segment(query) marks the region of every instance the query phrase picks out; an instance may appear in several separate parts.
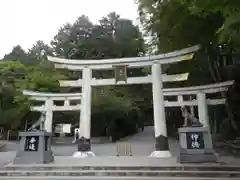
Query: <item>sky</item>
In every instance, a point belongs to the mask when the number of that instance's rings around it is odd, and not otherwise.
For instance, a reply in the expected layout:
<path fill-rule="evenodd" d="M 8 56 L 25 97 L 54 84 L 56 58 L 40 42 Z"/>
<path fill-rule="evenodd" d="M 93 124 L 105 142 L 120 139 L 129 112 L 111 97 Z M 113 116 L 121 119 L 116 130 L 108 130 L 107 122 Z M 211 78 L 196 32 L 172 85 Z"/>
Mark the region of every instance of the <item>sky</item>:
<path fill-rule="evenodd" d="M 19 44 L 26 50 L 31 47 L 38 40 L 42 40 L 46 43 L 49 43 L 60 27 L 67 22 L 73 23 L 77 18 L 83 14 L 88 16 L 93 23 L 97 23 L 100 18 L 106 15 L 110 12 L 114 11 L 118 14 L 123 18 L 127 18 L 132 20 L 136 25 L 138 14 L 137 9 L 137 5 L 135 4 L 135 0 L 0 0 L 0 21 L 1 25 L 0 30 L 0 58 L 11 51 L 13 47 Z"/>

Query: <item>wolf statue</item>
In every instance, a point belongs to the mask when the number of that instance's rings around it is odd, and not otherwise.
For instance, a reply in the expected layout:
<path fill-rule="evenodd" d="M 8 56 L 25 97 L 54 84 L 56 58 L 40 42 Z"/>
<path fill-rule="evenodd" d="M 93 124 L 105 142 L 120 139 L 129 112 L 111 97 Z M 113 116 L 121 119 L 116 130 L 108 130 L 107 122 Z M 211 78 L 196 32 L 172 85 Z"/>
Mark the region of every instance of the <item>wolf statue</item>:
<path fill-rule="evenodd" d="M 184 117 L 184 122 L 183 127 L 201 127 L 203 126 L 200 122 L 194 115 L 189 112 L 187 106 L 182 106 L 181 108 L 183 119 Z"/>
<path fill-rule="evenodd" d="M 45 128 L 44 129 L 44 124 L 46 117 L 46 116 L 45 112 L 41 112 L 40 118 L 27 130 L 30 131 L 36 131 L 39 126 L 39 130 L 44 130 Z"/>

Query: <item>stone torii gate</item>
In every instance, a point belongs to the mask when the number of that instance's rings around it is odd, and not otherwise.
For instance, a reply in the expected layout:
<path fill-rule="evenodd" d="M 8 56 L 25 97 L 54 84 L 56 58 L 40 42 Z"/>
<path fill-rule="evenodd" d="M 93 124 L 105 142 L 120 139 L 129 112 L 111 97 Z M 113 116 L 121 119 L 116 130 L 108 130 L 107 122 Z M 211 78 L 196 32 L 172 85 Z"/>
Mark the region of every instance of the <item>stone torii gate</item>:
<path fill-rule="evenodd" d="M 163 93 L 165 97 L 171 96 L 172 98 L 173 96 L 177 97 L 177 101 L 164 101 L 165 107 L 174 107 L 193 106 L 197 106 L 198 108 L 198 114 L 199 120 L 203 125 L 205 127 L 209 127 L 208 105 L 218 105 L 225 104 L 226 100 L 225 98 L 216 98 L 214 99 L 210 98 L 206 98 L 207 93 L 208 94 L 214 94 L 222 92 L 226 92 L 228 89 L 228 87 L 234 84 L 234 81 L 225 81 L 227 82 L 222 82 L 213 84 L 198 86 L 187 87 L 181 88 L 173 88 L 163 89 Z M 184 100 L 183 96 L 191 96 L 191 100 L 189 100 L 190 98 L 187 98 L 188 100 Z"/>
<path fill-rule="evenodd" d="M 208 121 L 207 104 L 212 105 L 221 104 L 225 103 L 225 99 L 206 99 L 206 94 L 211 93 L 226 91 L 228 86 L 232 85 L 233 81 L 210 85 L 184 88 L 163 89 L 163 82 L 180 81 L 188 80 L 188 73 L 176 75 L 170 75 L 162 74 L 162 65 L 165 64 L 174 63 L 192 59 L 195 51 L 199 50 L 199 46 L 195 46 L 193 47 L 184 49 L 179 51 L 153 56 L 148 56 L 132 58 L 111 59 L 97 60 L 72 60 L 53 57 L 48 57 L 48 59 L 54 63 L 56 68 L 64 68 L 75 71 L 82 71 L 82 79 L 74 81 L 60 81 L 60 85 L 63 87 L 71 86 L 72 87 L 82 87 L 82 91 L 80 123 L 80 136 L 84 146 L 90 146 L 87 148 L 90 154 L 92 154 L 90 145 L 91 111 L 91 92 L 92 86 L 111 85 L 118 85 L 141 84 L 152 83 L 154 114 L 154 125 L 156 144 L 156 150 L 150 155 L 154 157 L 169 157 L 171 156 L 168 143 L 166 122 L 165 115 L 165 111 L 164 107 L 182 106 L 186 105 L 195 106 L 199 106 L 199 120 L 206 126 L 208 126 Z M 126 72 L 128 68 L 138 68 L 141 67 L 151 67 L 152 74 L 144 77 L 129 77 L 128 79 Z M 101 79 L 92 78 L 92 70 L 108 70 L 113 68 L 115 71 L 115 78 Z M 178 96 L 177 101 L 164 101 L 164 96 Z M 196 96 L 193 100 L 188 101 L 184 101 L 182 97 L 187 95 Z M 84 156 L 81 151 L 78 156 Z"/>
<path fill-rule="evenodd" d="M 91 119 L 91 98 L 92 86 L 103 85 L 143 84 L 148 83 L 152 83 L 153 98 L 154 114 L 154 124 L 156 144 L 156 150 L 152 154 L 152 156 L 161 157 L 170 157 L 171 155 L 169 150 L 165 114 L 163 92 L 163 84 L 164 76 L 166 76 L 162 74 L 162 65 L 165 64 L 174 63 L 193 59 L 194 53 L 201 47 L 197 46 L 192 47 L 188 48 L 177 51 L 172 52 L 158 55 L 129 58 L 110 59 L 96 60 L 81 60 L 65 59 L 54 57 L 48 57 L 48 60 L 54 63 L 56 68 L 63 68 L 75 71 L 82 71 L 82 79 L 75 81 L 60 81 L 61 86 L 82 86 L 82 99 L 81 120 L 85 123 L 81 123 L 80 130 L 80 136 L 84 142 L 85 147 L 87 143 L 90 148 L 86 148 L 92 154 L 90 146 L 90 125 Z M 142 67 L 151 67 L 152 74 L 144 77 L 127 77 L 127 68 L 139 68 Z M 115 71 L 115 78 L 104 79 L 100 79 L 92 78 L 92 70 L 108 70 L 113 68 Z M 171 79 L 179 79 L 174 77 L 168 76 Z M 79 153 L 79 156 L 82 156 L 82 153 Z M 184 79 L 187 80 L 186 76 Z"/>
<path fill-rule="evenodd" d="M 53 112 L 56 111 L 80 111 L 81 109 L 81 100 L 82 94 L 80 93 L 47 93 L 25 90 L 24 89 L 23 94 L 29 96 L 30 98 L 30 100 L 39 101 L 43 101 L 44 103 L 44 105 L 38 106 L 33 106 L 31 107 L 31 111 L 45 112 L 44 128 L 46 131 L 51 133 L 52 131 L 53 117 Z M 63 105 L 59 106 L 54 104 L 54 101 L 62 101 L 63 103 Z M 74 104 L 71 104 L 72 101 L 74 101 Z"/>

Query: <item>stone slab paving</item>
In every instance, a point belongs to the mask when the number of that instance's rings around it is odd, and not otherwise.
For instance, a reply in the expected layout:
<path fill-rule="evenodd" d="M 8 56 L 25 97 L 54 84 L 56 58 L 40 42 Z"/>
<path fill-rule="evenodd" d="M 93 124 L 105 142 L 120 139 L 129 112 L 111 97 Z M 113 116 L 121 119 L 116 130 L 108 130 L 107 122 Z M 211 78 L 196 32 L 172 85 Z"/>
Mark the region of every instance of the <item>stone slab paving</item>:
<path fill-rule="evenodd" d="M 112 156 L 100 157 L 80 158 L 76 158 L 65 156 L 56 156 L 54 162 L 52 163 L 41 165 L 37 164 L 25 165 L 16 165 L 18 167 L 50 167 L 55 166 L 53 167 L 58 167 L 67 166 L 65 167 L 72 166 L 82 167 L 85 166 L 104 166 L 109 167 L 113 166 L 128 167 L 135 166 L 133 167 L 148 166 L 167 166 L 176 165 L 176 158 L 172 157 L 173 158 L 160 158 L 140 157 L 133 156 L 131 157 L 118 157 Z M 15 165 L 9 165 L 10 167 L 14 167 Z"/>
<path fill-rule="evenodd" d="M 220 178 L 222 179 L 216 178 L 208 178 L 204 177 L 200 178 L 195 178 L 177 177 L 70 177 L 64 176 L 66 177 L 17 177 L 19 178 L 14 177 L 0 178 L 0 180 L 230 180 L 227 178 Z M 239 178 L 231 178 L 231 180 L 239 180 Z"/>
<path fill-rule="evenodd" d="M 0 169 L 4 169 L 4 165 L 5 165 L 11 162 L 16 155 L 16 151 L 11 151 L 9 152 L 0 152 Z"/>
<path fill-rule="evenodd" d="M 154 144 L 155 144 L 154 140 L 153 127 L 146 127 L 144 131 L 145 132 L 140 132 L 130 137 L 123 139 L 123 141 L 126 141 L 130 143 L 132 147 L 133 155 L 136 156 L 148 156 L 154 149 Z M 115 156 L 116 154 L 116 143 L 114 143 L 108 142 L 110 143 L 98 144 L 92 144 L 92 151 L 98 156 Z M 71 156 L 77 149 L 76 145 L 53 145 L 52 148 L 53 151 L 56 156 Z M 170 139 L 169 142 L 171 151 L 173 155 L 177 155 L 179 150 L 177 141 L 173 140 Z M 10 151 L 15 151 L 18 149 L 18 145 L 19 144 L 10 142 L 7 146 L 7 150 Z"/>
<path fill-rule="evenodd" d="M 141 163 L 150 163 L 150 162 L 154 164 L 158 163 L 163 164 L 171 162 L 176 162 L 176 158 L 171 158 L 173 159 L 168 161 L 151 158 L 146 158 L 154 149 L 154 134 L 153 127 L 146 127 L 144 131 L 136 134 L 130 137 L 123 139 L 123 141 L 126 141 L 131 144 L 132 147 L 133 157 L 127 159 L 123 157 L 123 160 L 118 159 L 119 163 L 122 161 L 127 162 L 131 164 L 130 159 L 132 162 Z M 92 147 L 93 152 L 95 153 L 97 157 L 93 159 L 89 158 L 90 159 L 81 159 L 81 162 L 86 165 L 85 163 L 89 164 L 94 163 L 102 165 L 102 163 L 106 162 L 110 163 L 110 161 L 116 161 L 116 156 L 116 143 L 107 143 L 105 144 L 93 144 Z M 54 153 L 56 157 L 56 162 L 61 162 L 67 164 L 70 162 L 79 162 L 79 159 L 73 159 L 67 159 L 72 157 L 60 157 L 63 156 L 71 156 L 77 149 L 75 145 L 58 145 L 52 147 Z M 16 154 L 17 144 L 10 143 L 9 150 L 13 150 L 15 151 L 4 152 L 0 152 L 0 168 L 7 164 L 14 158 Z M 179 152 L 179 146 L 177 140 L 170 139 L 169 142 L 171 152 L 174 157 L 178 156 Z M 230 156 L 223 156 L 225 157 L 220 157 L 221 161 L 224 161 L 231 164 L 239 164 L 240 160 Z M 137 159 L 133 159 L 137 157 Z"/>
<path fill-rule="evenodd" d="M 115 166 L 122 167 L 151 167 L 172 166 L 182 166 L 182 164 L 177 163 L 177 161 L 176 157 L 168 158 L 162 158 L 142 157 L 138 157 L 134 156 L 130 157 L 118 157 L 112 156 L 100 157 L 80 158 L 76 158 L 65 156 L 56 156 L 54 161 L 53 163 L 45 164 L 16 165 L 9 164 L 8 167 L 67 167 L 77 167 L 94 166 L 113 167 L 117 167 Z M 233 159 L 227 163 L 226 162 L 227 157 L 221 157 L 219 158 L 220 162 L 224 162 L 224 165 L 235 165 L 240 166 L 240 162 L 239 160 L 235 160 Z M 184 166 L 202 166 L 209 165 L 209 166 L 213 165 L 215 166 L 216 164 L 209 163 L 206 163 L 202 164 L 188 164 L 190 165 L 185 164 Z"/>

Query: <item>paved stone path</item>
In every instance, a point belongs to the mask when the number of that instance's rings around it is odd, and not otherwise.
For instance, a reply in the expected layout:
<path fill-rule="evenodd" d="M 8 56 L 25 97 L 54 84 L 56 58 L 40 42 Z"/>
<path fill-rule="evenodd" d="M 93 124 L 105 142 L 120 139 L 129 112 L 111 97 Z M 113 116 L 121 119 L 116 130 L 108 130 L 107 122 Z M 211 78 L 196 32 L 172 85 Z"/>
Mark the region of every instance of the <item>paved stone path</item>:
<path fill-rule="evenodd" d="M 123 140 L 130 143 L 132 147 L 133 156 L 148 156 L 154 149 L 154 134 L 153 127 L 146 127 L 145 130 Z M 100 144 L 92 144 L 92 150 L 96 155 L 97 156 L 115 156 L 116 154 L 116 143 L 114 143 L 108 142 L 110 143 Z M 7 148 L 8 152 L 1 152 L 0 155 L 0 167 L 12 160 L 15 156 L 17 148 L 18 148 L 18 144 L 14 143 L 8 143 Z M 72 156 L 73 153 L 77 150 L 76 145 L 55 145 L 52 147 L 53 153 L 54 151 L 55 156 Z M 178 145 L 176 141 L 172 140 L 169 141 L 172 154 L 175 156 L 178 154 Z"/>
<path fill-rule="evenodd" d="M 67 156 L 56 156 L 54 161 L 53 163 L 45 164 L 40 164 L 42 165 L 37 164 L 15 165 L 10 164 L 7 166 L 12 167 L 28 167 L 32 168 L 39 167 L 48 167 L 46 168 L 53 167 L 53 166 L 57 168 L 66 167 L 66 169 L 69 167 L 79 167 L 92 166 L 101 167 L 99 166 L 106 167 L 117 167 L 115 166 L 124 167 L 152 167 L 173 166 L 182 166 L 181 164 L 177 162 L 177 157 L 165 158 L 155 158 L 144 156 L 140 157 L 134 156 L 130 157 L 124 156 L 120 157 L 112 156 L 100 156 L 92 158 L 81 158 L 81 160 L 78 159 L 80 158 L 75 158 Z M 193 164 L 185 164 L 185 166 L 202 166 L 209 165 L 209 166 L 213 165 L 215 166 L 217 164 L 207 163 L 201 164 L 197 164 L 191 163 Z M 224 163 L 224 165 L 226 164 L 225 160 L 227 159 L 223 157 L 222 157 L 218 160 L 220 160 L 219 165 Z M 233 161 L 232 160 L 231 165 L 236 165 L 240 166 L 240 162 L 239 160 L 237 161 Z"/>
<path fill-rule="evenodd" d="M 145 130 L 127 138 L 123 139 L 124 142 L 127 142 L 131 144 L 133 156 L 148 156 L 154 149 L 155 144 L 153 127 L 146 127 Z M 116 143 L 114 143 L 108 142 L 110 143 L 98 144 L 92 144 L 92 151 L 98 156 L 115 156 L 116 154 Z M 53 146 L 52 148 L 56 156 L 70 156 L 77 150 L 76 145 L 62 145 L 60 146 Z M 177 156 L 179 151 L 179 146 L 177 141 L 172 139 L 169 140 L 169 141 L 171 152 L 173 156 Z"/>
<path fill-rule="evenodd" d="M 127 138 L 126 138 L 122 140 L 128 142 L 132 145 L 133 156 L 148 156 L 154 149 L 155 142 L 154 139 L 153 127 L 146 127 L 145 130 Z M 107 142 L 109 143 L 99 144 L 92 144 L 92 151 L 98 156 L 115 156 L 116 154 L 116 143 Z M 52 148 L 53 151 L 56 156 L 71 156 L 77 149 L 76 145 L 53 145 Z M 177 141 L 170 139 L 169 142 L 171 151 L 174 156 L 178 154 L 178 149 L 179 149 Z M 9 143 L 7 146 L 7 150 L 10 151 L 16 151 L 18 147 L 18 144 L 14 143 Z"/>
<path fill-rule="evenodd" d="M 169 177 L 133 177 L 113 177 L 71 177 L 73 176 L 69 177 L 65 176 L 66 177 L 33 177 L 35 178 L 29 177 L 17 177 L 19 178 L 12 177 L 4 178 L 0 178 L 2 180 L 230 180 L 227 178 L 220 178 L 222 179 L 216 178 L 208 178 L 202 177 L 204 178 L 200 178 L 192 177 L 194 178 L 179 177 L 175 178 Z M 237 178 L 236 180 L 238 180 Z"/>
<path fill-rule="evenodd" d="M 146 127 L 144 131 L 136 134 L 130 137 L 124 139 L 123 141 L 126 141 L 130 143 L 132 147 L 133 156 L 143 156 L 147 157 L 154 149 L 154 134 L 153 127 Z M 104 156 L 116 156 L 116 143 L 107 143 L 105 144 L 93 144 L 92 146 L 92 150 L 96 155 L 101 157 Z M 15 156 L 18 145 L 15 143 L 9 143 L 7 149 L 10 151 L 6 152 L 0 152 L 0 168 L 3 168 L 3 166 L 11 161 Z M 56 145 L 52 147 L 55 156 L 73 156 L 71 155 L 77 150 L 76 145 Z M 169 143 L 171 152 L 174 157 L 176 157 L 179 153 L 179 146 L 177 141 L 170 138 Z M 232 157 L 223 157 L 228 161 L 236 161 L 236 159 Z M 65 159 L 64 157 L 62 158 L 59 159 Z"/>

